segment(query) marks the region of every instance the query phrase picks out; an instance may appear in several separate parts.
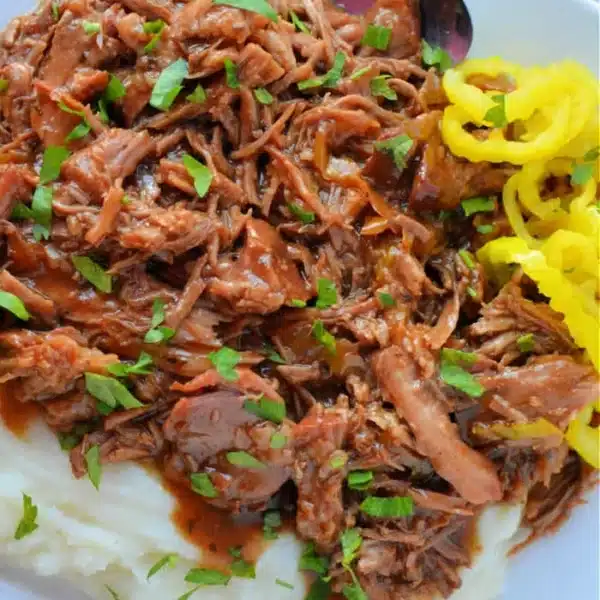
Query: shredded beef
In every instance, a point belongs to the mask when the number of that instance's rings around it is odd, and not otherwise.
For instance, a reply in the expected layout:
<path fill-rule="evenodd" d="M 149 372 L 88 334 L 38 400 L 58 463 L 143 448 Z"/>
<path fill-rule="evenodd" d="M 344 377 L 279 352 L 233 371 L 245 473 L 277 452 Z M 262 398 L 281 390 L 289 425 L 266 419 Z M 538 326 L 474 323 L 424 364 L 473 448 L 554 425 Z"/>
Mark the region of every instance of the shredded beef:
<path fill-rule="evenodd" d="M 500 292 L 463 250 L 477 251 L 482 240 L 473 227 L 480 220 L 498 225 L 486 240 L 508 231 L 500 194 L 511 167 L 457 159 L 444 145 L 438 124 L 447 102 L 438 70 L 422 68 L 418 1 L 376 0 L 365 16 L 350 15 L 326 0 L 270 1 L 279 19 L 210 0 L 95 0 L 42 3 L 36 13 L 16 19 L 0 39 L 0 293 L 0 394 L 18 404 L 33 403 L 52 430 L 74 443 L 69 457 L 76 478 L 87 474 L 86 454 L 97 445 L 101 464 L 143 460 L 188 494 L 200 509 L 260 521 L 248 512 L 280 509 L 288 513 L 298 536 L 328 558 L 332 591 L 358 582 L 371 600 L 422 600 L 449 595 L 461 585 L 461 569 L 471 564 L 475 520 L 486 505 L 503 500 L 526 504 L 524 522 L 536 535 L 556 526 L 580 497 L 589 470 L 562 437 L 577 411 L 598 398 L 598 376 L 574 343 L 562 318 L 518 271 Z M 542 438 L 506 439 L 489 426 L 534 423 L 542 417 L 560 430 Z M 90 383 L 97 375 L 115 380 L 140 402 L 129 408 L 105 403 Z M 381 517 L 360 508 L 369 496 L 400 499 L 411 508 L 405 516 Z M 363 539 L 350 574 L 341 554 L 341 535 L 354 527 Z M 469 219 L 458 208 L 462 200 L 480 195 L 493 197 L 495 210 Z M 380 51 L 361 41 L 369 24 L 390 29 L 389 47 Z M 448 355 L 470 358 L 453 365 L 477 392 L 468 394 L 446 380 Z M 187 77 L 160 93 L 166 70 L 187 62 Z M 414 141 L 402 161 L 385 148 L 398 135 Z M 502 77 L 472 81 L 487 91 L 505 93 L 512 85 Z M 383 79 L 398 98 L 375 95 L 370 82 Z M 101 35 L 87 33 L 85 23 L 99 23 Z M 363 487 L 349 483 L 357 473 L 366 478 Z"/>

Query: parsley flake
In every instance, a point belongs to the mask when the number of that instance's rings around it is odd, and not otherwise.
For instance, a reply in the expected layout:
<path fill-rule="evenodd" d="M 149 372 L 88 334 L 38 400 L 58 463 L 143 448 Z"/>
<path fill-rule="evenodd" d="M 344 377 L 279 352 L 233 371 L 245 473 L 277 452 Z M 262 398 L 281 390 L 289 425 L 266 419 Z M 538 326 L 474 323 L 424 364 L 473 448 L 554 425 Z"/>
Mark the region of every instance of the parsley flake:
<path fill-rule="evenodd" d="M 411 497 L 380 497 L 370 496 L 363 501 L 360 506 L 360 510 L 371 517 L 380 518 L 397 518 L 406 517 L 412 515 L 414 510 L 413 501 Z"/>
<path fill-rule="evenodd" d="M 275 9 L 265 0 L 214 0 L 214 3 L 218 5 L 225 5 L 260 14 L 268 18 L 273 22 L 277 22 L 278 18 L 278 15 Z"/>
<path fill-rule="evenodd" d="M 0 307 L 10 312 L 18 318 L 24 321 L 29 320 L 30 316 L 24 304 L 20 298 L 10 292 L 0 291 Z"/>
<path fill-rule="evenodd" d="M 214 498 L 218 496 L 218 493 L 208 474 L 204 473 L 195 473 L 190 476 L 190 478 L 192 489 L 195 493 L 208 498 Z"/>
<path fill-rule="evenodd" d="M 189 69 L 187 61 L 183 59 L 178 59 L 163 70 L 155 84 L 151 94 L 150 105 L 159 110 L 164 111 L 169 109 L 183 88 L 183 82 L 189 74 Z"/>
<path fill-rule="evenodd" d="M 307 26 L 297 15 L 293 10 L 290 10 L 290 17 L 291 21 L 294 25 L 298 31 L 308 34 L 310 34 L 310 31 Z"/>
<path fill-rule="evenodd" d="M 316 320 L 313 324 L 312 329 L 312 333 L 316 340 L 330 353 L 335 355 L 337 351 L 337 346 L 335 338 L 325 327 L 322 321 Z"/>
<path fill-rule="evenodd" d="M 85 279 L 91 283 L 100 291 L 107 294 L 112 292 L 112 276 L 107 273 L 103 268 L 88 257 L 82 256 L 72 256 L 71 258 L 72 262 L 76 269 Z"/>
<path fill-rule="evenodd" d="M 266 105 L 270 105 L 274 102 L 274 98 L 266 88 L 261 87 L 254 90 L 254 94 L 257 101 L 261 104 Z"/>
<path fill-rule="evenodd" d="M 340 540 L 343 557 L 342 562 L 343 566 L 348 567 L 355 559 L 358 555 L 363 540 L 357 527 L 350 529 L 346 529 L 342 534 Z"/>
<path fill-rule="evenodd" d="M 195 190 L 200 198 L 205 197 L 209 189 L 213 179 L 213 175 L 210 169 L 188 154 L 183 154 L 183 163 L 189 175 L 193 178 Z"/>
<path fill-rule="evenodd" d="M 86 34 L 91 35 L 97 34 L 101 32 L 101 27 L 100 23 L 89 21 L 83 21 L 82 26 Z"/>
<path fill-rule="evenodd" d="M 262 419 L 271 421 L 278 424 L 283 422 L 286 416 L 286 407 L 284 403 L 269 399 L 263 395 L 257 400 L 245 400 L 244 405 L 244 409 L 248 412 L 257 416 Z"/>
<path fill-rule="evenodd" d="M 406 166 L 406 156 L 413 146 L 413 140 L 408 136 L 403 134 L 392 138 L 375 143 L 374 147 L 377 151 L 390 153 L 398 169 L 403 170 Z"/>
<path fill-rule="evenodd" d="M 130 409 L 143 407 L 144 405 L 136 399 L 122 383 L 114 378 L 94 373 L 86 372 L 85 375 L 86 390 L 95 398 L 112 408 L 116 408 L 117 406 L 121 406 L 126 409 Z"/>
<path fill-rule="evenodd" d="M 240 353 L 233 349 L 228 347 L 224 347 L 216 351 L 211 352 L 208 357 L 221 377 L 226 380 L 232 382 L 237 380 L 239 376 L 235 368 L 239 363 L 241 359 Z"/>
<path fill-rule="evenodd" d="M 145 375 L 151 373 L 153 364 L 153 359 L 147 352 L 142 351 L 135 364 L 131 365 L 126 363 L 119 362 L 119 363 L 112 364 L 107 367 L 107 371 L 118 377 L 126 377 L 130 375 Z"/>
<path fill-rule="evenodd" d="M 233 465 L 244 468 L 265 469 L 266 465 L 247 452 L 245 451 L 231 451 L 226 454 L 228 462 Z"/>
<path fill-rule="evenodd" d="M 535 347 L 535 339 L 533 333 L 529 333 L 520 336 L 517 340 L 517 345 L 520 352 L 525 353 L 529 353 L 533 351 Z"/>
<path fill-rule="evenodd" d="M 426 40 L 422 40 L 422 57 L 423 63 L 427 66 L 433 66 L 438 68 L 440 72 L 444 72 L 452 66 L 452 59 L 448 53 L 438 46 L 432 47 Z"/>
<path fill-rule="evenodd" d="M 100 451 L 98 445 L 94 445 L 89 448 L 85 454 L 85 460 L 89 479 L 96 489 L 99 490 L 102 474 L 102 469 L 100 461 Z"/>
<path fill-rule="evenodd" d="M 65 146 L 48 146 L 45 150 L 43 156 L 42 165 L 39 176 L 39 181 L 40 185 L 44 185 L 58 179 L 62 163 L 70 156 L 70 152 Z"/>
<path fill-rule="evenodd" d="M 224 63 L 226 82 L 227 86 L 233 89 L 237 89 L 240 88 L 240 84 L 237 73 L 238 69 L 237 65 L 229 58 L 225 58 Z"/>
<path fill-rule="evenodd" d="M 298 220 L 304 224 L 309 224 L 315 222 L 315 213 L 304 209 L 297 203 L 289 203 L 288 207 L 293 216 L 295 216 Z"/>
<path fill-rule="evenodd" d="M 149 570 L 146 578 L 149 580 L 160 571 L 165 568 L 171 569 L 175 567 L 179 558 L 178 554 L 167 554 L 155 563 Z"/>
<path fill-rule="evenodd" d="M 342 77 L 346 56 L 343 52 L 338 51 L 335 56 L 333 66 L 328 72 L 321 76 L 311 79 L 298 82 L 297 86 L 299 90 L 303 90 L 322 86 L 332 88 L 336 87 Z"/>
<path fill-rule="evenodd" d="M 392 30 L 386 27 L 370 24 L 369 24 L 361 41 L 361 45 L 366 45 L 381 51 L 385 50 L 388 48 L 391 38 Z"/>
<path fill-rule="evenodd" d="M 347 479 L 348 487 L 354 490 L 363 491 L 369 488 L 373 480 L 374 476 L 372 471 L 353 471 L 348 474 Z"/>
<path fill-rule="evenodd" d="M 316 304 L 316 307 L 320 309 L 326 309 L 336 304 L 338 300 L 336 285 L 330 280 L 326 278 L 319 278 L 317 282 L 317 288 L 318 296 Z"/>
<path fill-rule="evenodd" d="M 14 534 L 14 540 L 20 540 L 36 531 L 39 526 L 36 521 L 38 514 L 38 510 L 37 506 L 33 504 L 32 499 L 29 495 L 22 493 L 23 503 L 23 515 L 18 525 Z"/>
<path fill-rule="evenodd" d="M 190 102 L 200 104 L 204 103 L 207 99 L 207 95 L 205 90 L 201 84 L 198 84 L 192 93 L 185 98 Z"/>
<path fill-rule="evenodd" d="M 504 128 L 508 123 L 506 112 L 506 95 L 502 94 L 492 96 L 491 100 L 496 104 L 487 111 L 483 119 L 498 128 Z"/>
<path fill-rule="evenodd" d="M 224 586 L 228 584 L 231 578 L 231 576 L 225 574 L 220 571 L 202 568 L 194 568 L 187 572 L 185 579 L 186 582 L 203 586 L 223 585 Z"/>
<path fill-rule="evenodd" d="M 480 197 L 482 196 L 465 199 L 460 202 L 466 217 L 468 217 L 476 213 L 483 212 L 494 212 L 495 208 L 495 203 L 493 199 L 488 197 Z"/>
<path fill-rule="evenodd" d="M 311 571 L 316 573 L 321 576 L 325 576 L 329 568 L 329 561 L 328 557 L 317 555 L 314 542 L 308 542 L 305 546 L 299 562 L 299 569 L 305 571 Z"/>

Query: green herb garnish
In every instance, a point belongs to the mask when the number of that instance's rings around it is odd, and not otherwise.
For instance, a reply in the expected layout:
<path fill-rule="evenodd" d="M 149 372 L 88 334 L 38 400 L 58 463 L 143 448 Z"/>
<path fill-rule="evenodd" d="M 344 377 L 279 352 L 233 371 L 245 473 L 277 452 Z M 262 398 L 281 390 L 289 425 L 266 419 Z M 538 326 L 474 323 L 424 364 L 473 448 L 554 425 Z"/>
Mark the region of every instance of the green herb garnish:
<path fill-rule="evenodd" d="M 164 307 L 165 309 L 165 301 L 159 298 L 158 298 L 153 301 L 152 310 L 152 317 L 150 329 L 146 334 L 144 338 L 144 343 L 156 344 L 166 342 L 172 338 L 177 333 L 172 328 L 161 326 L 166 317 Z"/>
<path fill-rule="evenodd" d="M 160 571 L 165 568 L 171 569 L 175 567 L 179 558 L 178 554 L 167 554 L 155 563 L 149 570 L 146 578 L 149 580 Z"/>
<path fill-rule="evenodd" d="M 238 558 L 231 563 L 230 568 L 233 576 L 240 578 L 251 579 L 255 579 L 256 577 L 255 565 L 246 561 L 241 558 Z"/>
<path fill-rule="evenodd" d="M 365 499 L 360 506 L 361 511 L 370 516 L 378 518 L 397 518 L 406 517 L 412 515 L 414 510 L 413 501 L 411 497 L 378 497 L 372 496 Z"/>
<path fill-rule="evenodd" d="M 363 541 L 358 528 L 352 528 L 344 531 L 340 539 L 343 557 L 342 561 L 343 567 L 348 567 L 354 561 L 357 556 Z"/>
<path fill-rule="evenodd" d="M 317 282 L 317 291 L 318 295 L 316 305 L 317 308 L 322 309 L 328 308 L 336 304 L 338 300 L 336 285 L 331 280 L 324 278 L 319 278 Z"/>
<path fill-rule="evenodd" d="M 83 21 L 82 26 L 86 34 L 91 35 L 97 34 L 101 32 L 101 27 L 100 23 L 88 21 Z"/>
<path fill-rule="evenodd" d="M 88 257 L 82 256 L 72 256 L 71 258 L 72 262 L 76 269 L 85 279 L 91 283 L 100 291 L 107 294 L 112 292 L 112 276 L 107 273 L 103 268 Z"/>
<path fill-rule="evenodd" d="M 528 353 L 533 351 L 535 347 L 535 339 L 533 333 L 529 333 L 520 336 L 517 340 L 517 345 L 520 352 L 524 353 Z"/>
<path fill-rule="evenodd" d="M 45 186 L 38 186 L 34 193 L 31 206 L 31 215 L 34 221 L 33 232 L 35 240 L 39 242 L 42 238 L 49 239 L 52 219 L 53 190 Z"/>
<path fill-rule="evenodd" d="M 201 84 L 198 84 L 192 93 L 185 98 L 190 102 L 200 104 L 204 103 L 207 99 L 207 95 L 205 90 Z"/>
<path fill-rule="evenodd" d="M 427 66 L 433 66 L 438 68 L 440 72 L 444 72 L 452 66 L 452 59 L 448 53 L 438 46 L 432 47 L 424 38 L 422 41 L 422 57 L 423 63 Z"/>
<path fill-rule="evenodd" d="M 102 469 L 100 461 L 100 451 L 98 445 L 94 445 L 89 448 L 85 454 L 85 460 L 89 479 L 96 489 L 99 490 L 102 474 Z"/>
<path fill-rule="evenodd" d="M 145 53 L 151 53 L 156 47 L 161 40 L 162 34 L 166 24 L 163 20 L 159 19 L 144 23 L 143 28 L 144 32 L 148 34 L 152 34 L 151 40 L 145 45 L 144 50 Z"/>
<path fill-rule="evenodd" d="M 239 363 L 241 359 L 240 353 L 228 347 L 224 347 L 216 351 L 212 352 L 206 357 L 210 360 L 221 377 L 228 381 L 232 382 L 237 380 L 239 376 L 235 368 Z"/>
<path fill-rule="evenodd" d="M 373 480 L 374 476 L 372 471 L 353 471 L 348 474 L 347 478 L 348 488 L 355 490 L 363 491 L 369 488 Z"/>
<path fill-rule="evenodd" d="M 496 104 L 487 111 L 484 117 L 484 120 L 499 128 L 505 127 L 508 123 L 506 112 L 506 95 L 502 94 L 491 96 L 491 100 Z"/>
<path fill-rule="evenodd" d="M 329 461 L 329 464 L 332 469 L 338 470 L 342 468 L 347 464 L 348 460 L 348 456 L 346 452 L 339 450 L 337 450 Z"/>
<path fill-rule="evenodd" d="M 451 348 L 441 348 L 441 360 L 446 363 L 458 365 L 473 366 L 477 361 L 477 354 L 471 352 L 467 352 Z"/>
<path fill-rule="evenodd" d="M 114 409 L 119 405 L 127 409 L 139 408 L 145 406 L 137 400 L 121 382 L 114 378 L 94 373 L 86 372 L 85 377 L 86 389 L 93 397 Z"/>
<path fill-rule="evenodd" d="M 65 146 L 48 146 L 45 150 L 43 156 L 42 166 L 40 171 L 39 180 L 40 185 L 44 185 L 58 179 L 62 163 L 70 156 L 70 152 Z"/>
<path fill-rule="evenodd" d="M 481 384 L 474 378 L 472 374 L 466 371 L 461 367 L 455 364 L 442 360 L 440 371 L 440 377 L 446 384 L 463 392 L 472 397 L 479 397 L 483 394 L 485 390 Z"/>
<path fill-rule="evenodd" d="M 488 197 L 475 197 L 467 199 L 461 201 L 461 205 L 466 217 L 467 217 L 480 212 L 493 212 L 495 209 L 495 203 L 493 199 Z"/>
<path fill-rule="evenodd" d="M 493 225 L 489 224 L 482 224 L 484 225 L 477 226 L 476 229 L 478 233 L 485 235 L 492 233 L 495 229 Z"/>
<path fill-rule="evenodd" d="M 361 41 L 361 45 L 366 45 L 381 51 L 385 50 L 388 48 L 391 38 L 392 30 L 386 27 L 370 24 L 369 24 Z"/>
<path fill-rule="evenodd" d="M 169 109 L 183 88 L 183 82 L 189 74 L 189 69 L 187 61 L 183 59 L 178 59 L 163 70 L 154 86 L 150 100 L 150 105 L 159 110 L 165 111 Z"/>
<path fill-rule="evenodd" d="M 307 26 L 297 15 L 293 10 L 290 10 L 290 17 L 291 21 L 294 25 L 298 31 L 308 34 L 310 34 L 310 31 Z"/>
<path fill-rule="evenodd" d="M 374 147 L 377 151 L 384 152 L 391 154 L 395 164 L 399 170 L 403 170 L 406 166 L 406 157 L 413 145 L 413 140 L 408 136 L 403 134 L 386 140 L 375 143 Z"/>
<path fill-rule="evenodd" d="M 228 462 L 233 465 L 244 468 L 265 469 L 266 465 L 247 452 L 245 451 L 231 451 L 226 454 Z"/>
<path fill-rule="evenodd" d="M 276 432 L 271 436 L 270 443 L 270 449 L 280 449 L 286 446 L 287 442 L 287 437 L 280 432 Z"/>
<path fill-rule="evenodd" d="M 269 399 L 263 395 L 257 400 L 245 400 L 244 405 L 244 409 L 248 412 L 257 416 L 262 419 L 280 424 L 286 418 L 286 407 L 284 403 Z"/>
<path fill-rule="evenodd" d="M 310 588 L 307 596 L 305 600 L 328 600 L 331 594 L 330 583 L 319 577 L 313 583 Z"/>
<path fill-rule="evenodd" d="M 315 338 L 326 350 L 332 354 L 336 354 L 337 348 L 335 337 L 328 331 L 326 329 L 322 321 L 316 320 L 313 324 L 312 329 L 312 333 Z"/>
<path fill-rule="evenodd" d="M 282 521 L 280 513 L 274 510 L 265 512 L 263 519 L 263 535 L 264 539 L 269 540 L 274 540 L 278 538 L 278 534 L 275 530 L 282 526 Z"/>
<path fill-rule="evenodd" d="M 131 365 L 119 362 L 119 363 L 112 364 L 107 367 L 107 371 L 118 377 L 126 377 L 130 375 L 145 375 L 151 373 L 153 365 L 153 359 L 147 352 L 142 351 L 135 364 Z"/>
<path fill-rule="evenodd" d="M 268 18 L 273 22 L 277 22 L 278 18 L 278 15 L 274 8 L 265 0 L 213 0 L 214 4 L 231 6 L 233 7 L 260 14 Z"/>
<path fill-rule="evenodd" d="M 257 101 L 261 104 L 265 105 L 269 105 L 273 103 L 273 97 L 270 93 L 266 88 L 258 88 L 254 90 L 254 94 Z"/>
<path fill-rule="evenodd" d="M 460 249 L 458 253 L 461 258 L 467 267 L 472 271 L 475 267 L 475 263 L 473 257 L 470 252 L 464 249 Z"/>
<path fill-rule="evenodd" d="M 10 312 L 18 318 L 24 321 L 29 321 L 30 315 L 21 299 L 12 293 L 0 290 L 0 307 Z"/>
<path fill-rule="evenodd" d="M 305 224 L 309 224 L 315 222 L 315 213 L 313 212 L 304 210 L 298 203 L 289 203 L 288 207 L 293 216 L 294 216 L 300 221 Z"/>
<path fill-rule="evenodd" d="M 390 77 L 389 75 L 379 75 L 370 80 L 370 85 L 371 93 L 377 97 L 383 97 L 388 100 L 392 101 L 397 100 L 398 96 L 396 91 L 390 87 L 387 81 Z"/>
<path fill-rule="evenodd" d="M 209 189 L 213 179 L 213 175 L 210 169 L 188 154 L 183 154 L 183 163 L 189 175 L 193 178 L 195 190 L 200 198 L 204 198 Z"/>
<path fill-rule="evenodd" d="M 228 584 L 231 578 L 231 576 L 225 574 L 220 571 L 202 568 L 194 568 L 187 572 L 185 579 L 186 582 L 203 586 L 223 585 L 224 586 Z"/>
<path fill-rule="evenodd" d="M 291 590 L 295 589 L 293 585 L 285 581 L 278 578 L 276 578 L 275 581 L 276 584 L 289 590 Z"/>
<path fill-rule="evenodd" d="M 192 489 L 195 493 L 208 498 L 214 498 L 218 496 L 218 493 L 208 474 L 204 473 L 195 473 L 190 476 L 190 478 Z"/>
<path fill-rule="evenodd" d="M 351 80 L 356 80 L 360 78 L 371 70 L 371 66 L 367 66 L 360 69 L 358 69 L 351 74 L 350 77 Z"/>
<path fill-rule="evenodd" d="M 304 308 L 307 306 L 307 302 L 303 300 L 299 299 L 292 299 L 290 302 L 290 306 L 297 308 Z"/>
<path fill-rule="evenodd" d="M 227 86 L 233 89 L 237 89 L 240 88 L 240 83 L 238 77 L 237 71 L 238 67 L 230 58 L 224 58 L 224 65 L 226 78 L 226 82 Z"/>
<path fill-rule="evenodd" d="M 324 75 L 311 79 L 298 82 L 297 86 L 299 90 L 303 90 L 322 86 L 332 88 L 336 87 L 342 76 L 344 64 L 345 64 L 346 56 L 343 52 L 339 51 L 336 54 L 332 68 Z"/>
<path fill-rule="evenodd" d="M 395 306 L 396 304 L 394 297 L 390 294 L 385 292 L 380 292 L 378 295 L 379 300 L 381 304 L 384 308 L 390 308 Z"/>
<path fill-rule="evenodd" d="M 36 521 L 38 514 L 38 510 L 37 506 L 33 504 L 32 499 L 29 495 L 22 493 L 23 505 L 23 515 L 18 525 L 14 534 L 14 540 L 20 540 L 37 530 L 39 526 Z"/>
<path fill-rule="evenodd" d="M 329 567 L 329 560 L 326 556 L 321 556 L 316 553 L 314 542 L 308 542 L 305 546 L 299 562 L 299 569 L 301 570 L 314 572 L 322 576 L 326 575 Z"/>

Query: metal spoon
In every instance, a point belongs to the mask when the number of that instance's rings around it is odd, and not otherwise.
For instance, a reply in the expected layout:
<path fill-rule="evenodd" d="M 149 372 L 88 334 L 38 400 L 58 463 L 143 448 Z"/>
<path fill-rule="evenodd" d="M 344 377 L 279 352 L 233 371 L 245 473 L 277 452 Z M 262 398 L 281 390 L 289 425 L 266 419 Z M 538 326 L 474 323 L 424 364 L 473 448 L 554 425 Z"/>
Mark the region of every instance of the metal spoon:
<path fill-rule="evenodd" d="M 455 63 L 460 62 L 466 57 L 473 39 L 473 30 L 471 18 L 464 0 L 420 0 L 421 26 L 421 36 L 432 46 L 438 46 L 447 51 Z"/>
<path fill-rule="evenodd" d="M 433 47 L 438 46 L 447 51 L 455 63 L 462 61 L 466 56 L 471 45 L 473 37 L 472 21 L 466 6 L 463 0 L 417 0 L 420 6 L 421 24 L 421 36 Z M 336 0 L 337 4 L 349 12 L 355 14 L 364 14 L 374 4 L 374 0 Z M 388 2 L 386 8 L 393 11 L 393 2 Z"/>

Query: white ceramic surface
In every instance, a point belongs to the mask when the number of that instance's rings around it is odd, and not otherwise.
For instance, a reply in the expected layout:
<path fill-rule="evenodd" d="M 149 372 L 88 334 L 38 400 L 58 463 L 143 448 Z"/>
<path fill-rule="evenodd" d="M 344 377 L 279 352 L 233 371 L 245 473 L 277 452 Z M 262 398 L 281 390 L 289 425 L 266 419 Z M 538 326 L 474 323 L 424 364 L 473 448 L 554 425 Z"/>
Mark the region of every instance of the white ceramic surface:
<path fill-rule="evenodd" d="M 569 58 L 585 63 L 598 75 L 600 62 L 600 8 L 591 0 L 466 0 L 473 18 L 475 35 L 471 55 L 476 56 L 501 55 L 507 59 L 529 64 L 542 63 Z M 557 534 L 543 539 L 520 554 L 511 564 L 505 593 L 500 600 L 600 600 L 600 493 L 598 489 L 588 497 L 589 503 L 577 509 L 570 520 Z M 83 596 L 55 581 L 33 577 L 26 573 L 2 567 L 0 562 L 0 600 L 83 600 Z M 0 0 L 0 25 L 4 26 L 9 19 L 33 7 L 36 0 Z"/>

